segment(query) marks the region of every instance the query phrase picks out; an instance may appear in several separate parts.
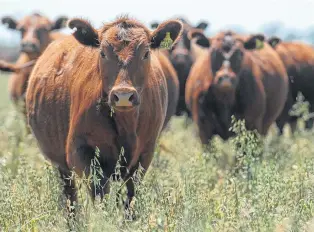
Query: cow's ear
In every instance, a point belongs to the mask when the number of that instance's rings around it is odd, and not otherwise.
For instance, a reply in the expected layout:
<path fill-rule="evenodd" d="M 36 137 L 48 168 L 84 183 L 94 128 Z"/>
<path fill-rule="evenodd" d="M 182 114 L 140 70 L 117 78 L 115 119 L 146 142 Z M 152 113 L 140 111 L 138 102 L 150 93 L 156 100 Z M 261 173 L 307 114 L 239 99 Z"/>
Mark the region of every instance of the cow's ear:
<path fill-rule="evenodd" d="M 198 29 L 193 29 L 188 32 L 188 39 L 192 41 L 193 39 L 195 42 L 195 43 L 202 47 L 207 48 L 211 47 L 210 46 L 210 41 L 204 34 L 202 30 Z"/>
<path fill-rule="evenodd" d="M 3 25 L 4 24 L 7 25 L 8 28 L 12 29 L 16 29 L 17 25 L 17 21 L 15 21 L 12 17 L 8 16 L 5 17 L 4 16 L 1 20 Z"/>
<path fill-rule="evenodd" d="M 248 50 L 261 49 L 265 46 L 264 45 L 265 36 L 261 34 L 255 34 L 257 35 L 253 35 L 246 40 L 243 44 L 244 44 L 244 48 Z"/>
<path fill-rule="evenodd" d="M 154 49 L 163 48 L 170 49 L 173 45 L 177 43 L 177 42 L 181 37 L 181 35 L 183 31 L 183 25 L 181 21 L 177 20 L 168 20 L 159 25 L 158 26 L 152 33 L 151 38 L 151 48 Z"/>
<path fill-rule="evenodd" d="M 276 36 L 272 36 L 274 37 L 270 37 L 267 42 L 274 48 L 280 43 L 281 43 L 282 40 L 278 37 Z"/>
<path fill-rule="evenodd" d="M 207 26 L 208 28 L 208 23 L 204 21 L 201 21 L 196 27 L 197 29 L 206 30 Z"/>
<path fill-rule="evenodd" d="M 97 31 L 93 27 L 88 21 L 81 19 L 75 18 L 70 20 L 69 20 L 68 24 L 69 28 L 73 29 L 76 28 L 76 30 L 73 34 L 77 41 L 84 45 L 94 47 L 99 47 L 99 37 Z"/>
<path fill-rule="evenodd" d="M 2 60 L 0 60 L 0 70 L 6 72 L 16 72 L 18 70 L 16 66 L 15 65 Z"/>
<path fill-rule="evenodd" d="M 51 29 L 52 30 L 56 30 L 61 29 L 67 26 L 66 25 L 66 24 L 68 20 L 68 17 L 64 16 L 59 17 L 56 21 L 55 19 L 55 22 L 52 24 Z"/>
<path fill-rule="evenodd" d="M 156 29 L 158 27 L 159 23 L 157 22 L 152 22 L 150 25 L 152 29 Z"/>

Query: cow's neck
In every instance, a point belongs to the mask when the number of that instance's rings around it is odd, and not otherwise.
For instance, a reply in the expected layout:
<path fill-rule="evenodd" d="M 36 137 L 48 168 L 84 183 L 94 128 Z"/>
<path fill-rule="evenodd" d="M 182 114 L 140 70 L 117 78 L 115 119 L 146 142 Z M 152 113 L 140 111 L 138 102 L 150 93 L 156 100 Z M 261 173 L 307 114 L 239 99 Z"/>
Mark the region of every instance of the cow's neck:
<path fill-rule="evenodd" d="M 116 124 L 117 134 L 117 138 L 119 146 L 123 147 L 124 153 L 124 157 L 126 161 L 127 166 L 130 168 L 135 164 L 136 164 L 138 159 L 138 155 L 136 151 L 138 147 L 137 130 L 139 114 L 139 113 L 138 109 L 126 112 L 115 111 L 114 115 L 114 119 Z"/>
<path fill-rule="evenodd" d="M 235 101 L 235 90 L 222 90 L 219 88 L 213 88 L 214 95 L 216 100 L 217 101 L 221 104 L 230 106 L 231 108 L 234 105 Z"/>
<path fill-rule="evenodd" d="M 138 110 L 132 110 L 130 111 L 125 112 L 119 111 L 115 111 L 114 113 L 114 117 L 116 124 L 119 137 L 123 137 L 127 136 L 131 134 L 136 134 L 136 131 L 138 122 L 138 118 L 139 114 Z"/>

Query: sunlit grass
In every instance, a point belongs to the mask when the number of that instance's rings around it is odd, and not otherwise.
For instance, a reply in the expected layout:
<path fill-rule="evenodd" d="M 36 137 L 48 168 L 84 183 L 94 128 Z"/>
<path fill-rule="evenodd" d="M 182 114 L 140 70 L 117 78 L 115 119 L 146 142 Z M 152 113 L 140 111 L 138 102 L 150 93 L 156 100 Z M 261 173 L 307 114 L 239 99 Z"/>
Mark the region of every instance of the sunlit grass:
<path fill-rule="evenodd" d="M 185 118 L 172 118 L 169 129 L 163 133 L 155 152 L 155 156 L 151 166 L 142 183 L 136 186 L 137 193 L 132 210 L 137 219 L 133 221 L 124 220 L 123 210 L 116 207 L 116 194 L 122 183 L 114 183 L 110 194 L 102 204 L 98 199 L 93 206 L 82 180 L 77 182 L 80 187 L 77 220 L 69 223 L 73 231 L 235 231 L 314 231 L 313 211 L 314 203 L 314 132 L 303 132 L 302 126 L 293 138 L 287 129 L 283 138 L 276 138 L 276 129 L 272 128 L 270 134 L 261 144 L 254 134 L 248 132 L 239 124 L 235 127 L 239 135 L 234 139 L 224 142 L 216 137 L 209 148 L 205 151 L 200 144 L 195 127 L 191 125 L 185 129 Z M 8 101 L 6 77 L 1 80 L 0 103 L 1 108 L 0 115 L 0 224 L 1 231 L 68 231 L 65 207 L 66 202 L 62 194 L 62 183 L 57 170 L 44 159 L 31 136 L 25 136 L 21 119 Z M 238 155 L 239 173 L 234 172 L 234 155 Z"/>

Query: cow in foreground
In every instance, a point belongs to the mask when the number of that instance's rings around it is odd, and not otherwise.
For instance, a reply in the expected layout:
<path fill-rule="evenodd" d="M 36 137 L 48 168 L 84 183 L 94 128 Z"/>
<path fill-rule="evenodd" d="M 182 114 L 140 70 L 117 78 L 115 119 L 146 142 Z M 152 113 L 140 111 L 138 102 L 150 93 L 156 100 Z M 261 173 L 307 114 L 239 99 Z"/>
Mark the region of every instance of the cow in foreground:
<path fill-rule="evenodd" d="M 238 35 L 231 31 L 221 32 L 212 38 L 208 38 L 202 33 L 198 31 L 191 31 L 189 36 L 196 39 L 196 43 L 209 49 L 208 53 L 197 59 L 191 71 L 187 81 L 186 96 L 186 102 L 193 115 L 193 119 L 198 126 L 200 137 L 203 144 L 207 144 L 213 135 L 219 135 L 222 139 L 226 140 L 234 134 L 228 129 L 231 127 L 231 116 L 233 115 L 238 119 L 245 119 L 247 130 L 257 130 L 261 135 L 265 135 L 271 125 L 276 119 L 282 110 L 287 97 L 288 87 L 288 78 L 284 66 L 276 52 L 264 41 L 264 36 L 258 34 L 249 36 Z"/>
<path fill-rule="evenodd" d="M 89 168 L 97 147 L 100 151 L 99 160 L 103 176 L 101 180 L 101 187 L 92 185 L 91 197 L 98 195 L 102 197 L 109 192 L 109 177 L 114 174 L 120 152 L 123 147 L 125 157 L 122 161 L 121 176 L 126 183 L 127 191 L 126 208 L 134 197 L 134 185 L 132 176 L 141 164 L 145 172 L 151 163 L 156 142 L 165 122 L 169 103 L 173 100 L 168 97 L 167 78 L 164 66 L 167 60 L 159 61 L 156 51 L 163 46 L 165 37 L 170 37 L 174 45 L 180 37 L 182 32 L 182 22 L 175 20 L 169 20 L 161 24 L 152 32 L 139 22 L 127 17 L 121 17 L 97 30 L 93 28 L 89 22 L 81 19 L 73 19 L 68 22 L 69 27 L 77 29 L 72 35 L 60 41 L 53 42 L 38 60 L 31 75 L 27 91 L 26 102 L 29 124 L 43 153 L 54 163 L 58 165 L 60 173 L 65 182 L 65 192 L 72 202 L 76 200 L 75 182 L 67 179 L 71 175 L 70 171 L 74 170 L 79 176 L 91 174 Z"/>
<path fill-rule="evenodd" d="M 48 18 L 37 13 L 25 17 L 19 21 L 14 20 L 12 17 L 7 16 L 2 18 L 2 23 L 6 25 L 10 29 L 20 31 L 22 37 L 20 47 L 21 52 L 15 64 L 0 63 L 0 70 L 8 72 L 13 72 L 9 79 L 9 83 L 8 83 L 10 98 L 17 107 L 21 102 L 24 104 L 24 99 L 29 77 L 36 60 L 53 40 L 64 37 L 64 35 L 54 31 L 63 28 L 67 20 L 67 17 L 59 17 L 56 21 L 52 22 Z M 26 116 L 24 105 L 22 111 Z"/>
<path fill-rule="evenodd" d="M 286 104 L 283 111 L 279 117 L 276 121 L 280 134 L 284 133 L 283 132 L 283 128 L 286 123 L 289 123 L 292 132 L 295 132 L 298 117 L 290 115 L 290 111 L 295 103 L 299 91 L 304 95 L 304 100 L 309 102 L 309 112 L 314 112 L 314 48 L 310 45 L 300 42 L 289 42 L 283 41 L 279 38 L 275 36 L 268 39 L 268 43 L 274 48 L 281 58 L 284 64 L 288 74 L 289 80 L 289 92 Z M 313 127 L 313 119 L 308 119 L 305 126 L 308 130 Z"/>

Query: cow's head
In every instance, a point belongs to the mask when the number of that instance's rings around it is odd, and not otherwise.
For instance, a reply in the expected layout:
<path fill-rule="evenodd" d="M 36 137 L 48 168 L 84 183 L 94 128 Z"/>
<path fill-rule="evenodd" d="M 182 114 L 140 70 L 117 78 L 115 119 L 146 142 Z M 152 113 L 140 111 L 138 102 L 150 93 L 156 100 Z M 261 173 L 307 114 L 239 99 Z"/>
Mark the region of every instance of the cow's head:
<path fill-rule="evenodd" d="M 141 100 L 141 94 L 145 85 L 148 81 L 149 74 L 152 70 L 151 63 L 151 51 L 161 48 L 167 45 L 171 46 L 176 43 L 182 32 L 182 23 L 177 20 L 172 20 L 166 21 L 158 26 L 153 32 L 149 30 L 142 24 L 135 20 L 130 19 L 127 17 L 122 17 L 111 23 L 106 24 L 99 30 L 95 30 L 88 21 L 80 19 L 73 19 L 69 21 L 69 28 L 77 28 L 73 34 L 76 39 L 82 44 L 86 46 L 97 48 L 99 52 L 99 65 L 100 73 L 103 79 L 104 92 L 108 94 L 108 104 L 118 110 L 127 110 L 132 109 L 140 104 Z"/>
<path fill-rule="evenodd" d="M 25 17 L 19 21 L 14 20 L 13 18 L 8 16 L 2 18 L 2 23 L 7 25 L 8 28 L 20 31 L 22 36 L 21 45 L 21 51 L 28 54 L 33 55 L 37 55 L 41 54 L 48 45 L 50 41 L 49 36 L 49 31 L 60 29 L 64 27 L 66 23 L 67 19 L 66 17 L 60 17 L 54 22 L 52 22 L 47 18 L 37 13 L 30 15 Z"/>
<path fill-rule="evenodd" d="M 246 51 L 258 49 L 262 48 L 264 44 L 264 36 L 260 34 L 253 35 L 247 36 L 241 36 L 231 31 L 222 32 L 218 34 L 212 38 L 207 38 L 203 33 L 198 30 L 194 30 L 189 33 L 189 37 L 196 40 L 194 41 L 201 46 L 209 48 L 210 62 L 211 69 L 213 76 L 213 86 L 214 86 L 222 91 L 230 92 L 228 91 L 234 91 L 237 85 L 239 80 L 238 76 L 242 70 L 244 55 Z"/>
<path fill-rule="evenodd" d="M 180 18 L 179 20 L 181 20 L 183 24 L 183 30 L 182 35 L 180 39 L 176 45 L 169 51 L 170 55 L 170 59 L 175 68 L 179 73 L 179 76 L 184 75 L 187 77 L 189 73 L 190 67 L 192 66 L 193 62 L 193 58 L 191 52 L 191 42 L 187 35 L 190 30 L 194 29 L 198 29 L 203 32 L 208 26 L 208 23 L 205 21 L 201 21 L 198 25 L 194 26 L 193 26 L 184 19 Z M 157 22 L 153 22 L 151 25 L 152 28 L 157 28 L 158 24 Z"/>

